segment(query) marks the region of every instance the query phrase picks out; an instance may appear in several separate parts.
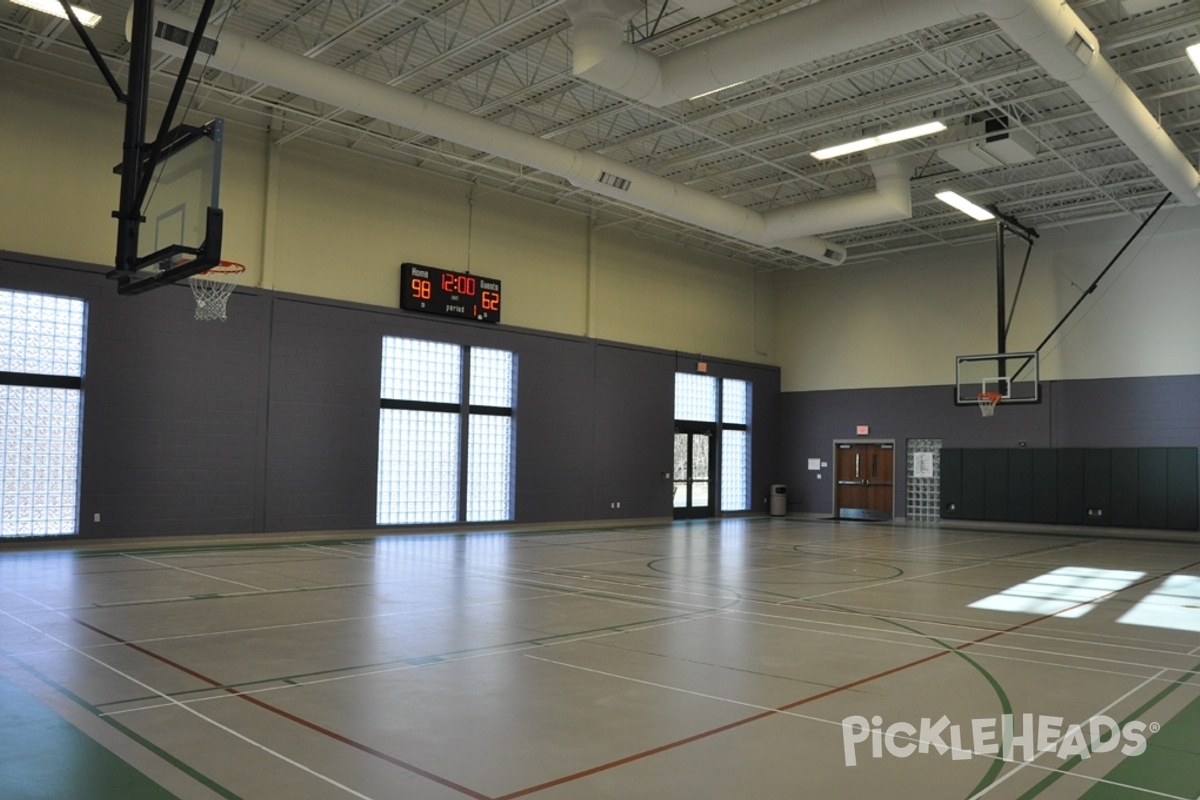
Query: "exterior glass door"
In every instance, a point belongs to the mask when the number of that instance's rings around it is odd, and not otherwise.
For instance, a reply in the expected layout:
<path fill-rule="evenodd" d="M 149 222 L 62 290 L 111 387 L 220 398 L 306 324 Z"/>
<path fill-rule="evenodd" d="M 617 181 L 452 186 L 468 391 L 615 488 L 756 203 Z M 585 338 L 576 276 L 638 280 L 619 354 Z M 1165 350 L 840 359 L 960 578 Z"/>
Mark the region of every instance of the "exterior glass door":
<path fill-rule="evenodd" d="M 715 432 L 714 426 L 677 423 L 674 441 L 673 490 L 674 518 L 679 519 L 702 518 L 711 516 L 713 501 L 712 443 Z"/>

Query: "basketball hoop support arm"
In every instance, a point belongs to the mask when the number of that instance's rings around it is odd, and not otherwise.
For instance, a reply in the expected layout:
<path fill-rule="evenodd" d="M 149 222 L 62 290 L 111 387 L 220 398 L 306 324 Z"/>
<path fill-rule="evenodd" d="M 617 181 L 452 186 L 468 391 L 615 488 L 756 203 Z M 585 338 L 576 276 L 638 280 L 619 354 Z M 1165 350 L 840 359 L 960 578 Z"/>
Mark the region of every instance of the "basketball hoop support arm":
<path fill-rule="evenodd" d="M 168 140 L 168 133 L 202 38 L 199 34 L 206 26 L 216 0 L 205 0 L 200 11 L 196 32 L 190 37 L 186 54 L 161 123 L 158 135 L 153 143 L 143 143 L 147 119 L 151 48 L 153 29 L 153 0 L 133 0 L 131 42 L 128 87 L 124 97 L 117 96 L 126 106 L 122 164 L 117 169 L 121 177 L 119 210 L 113 213 L 119 222 L 115 273 L 127 272 L 137 260 L 141 207 L 153 176 L 155 164 Z"/>
<path fill-rule="evenodd" d="M 68 0 L 59 0 L 60 4 L 70 23 L 82 41 L 85 47 L 115 95 L 119 103 L 127 103 L 127 96 L 87 32 Z"/>
<path fill-rule="evenodd" d="M 1006 307 L 1006 295 L 1005 276 L 1006 270 L 1005 235 L 1010 230 L 1028 243 L 1030 250 L 1038 234 L 1035 230 L 1024 225 L 1013 217 L 1000 211 L 994 205 L 987 208 L 996 218 L 996 264 L 997 286 L 997 353 L 1002 354 L 1007 353 L 1007 335 L 1011 318 Z M 1016 295 L 1013 300 L 1014 311 L 1028 262 L 1027 253 Z"/>
<path fill-rule="evenodd" d="M 1035 349 L 1039 354 L 1042 349 L 1061 328 L 1087 297 L 1095 291 L 1100 282 L 1149 223 L 1165 205 L 1172 196 L 1169 191 L 1148 216 L 1138 227 L 1112 258 L 1091 284 L 1081 295 L 1058 323 Z"/>

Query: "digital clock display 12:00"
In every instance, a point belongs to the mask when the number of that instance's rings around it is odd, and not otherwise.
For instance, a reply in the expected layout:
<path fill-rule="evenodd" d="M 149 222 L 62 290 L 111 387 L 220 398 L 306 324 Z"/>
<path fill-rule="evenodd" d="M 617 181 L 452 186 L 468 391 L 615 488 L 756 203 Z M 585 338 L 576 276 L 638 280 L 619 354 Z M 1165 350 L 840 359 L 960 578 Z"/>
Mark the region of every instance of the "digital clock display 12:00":
<path fill-rule="evenodd" d="M 501 296 L 501 284 L 499 280 L 410 263 L 403 263 L 401 279 L 401 309 L 467 318 L 496 323 L 500 322 Z"/>

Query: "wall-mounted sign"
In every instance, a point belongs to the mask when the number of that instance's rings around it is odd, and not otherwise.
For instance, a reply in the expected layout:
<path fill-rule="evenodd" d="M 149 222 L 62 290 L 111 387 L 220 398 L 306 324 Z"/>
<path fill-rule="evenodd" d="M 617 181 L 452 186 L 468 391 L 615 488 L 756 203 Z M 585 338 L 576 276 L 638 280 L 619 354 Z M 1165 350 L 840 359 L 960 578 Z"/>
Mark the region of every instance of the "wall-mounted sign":
<path fill-rule="evenodd" d="M 856 435 L 862 436 L 869 435 L 870 430 L 868 425 L 858 425 L 856 428 Z"/>
<path fill-rule="evenodd" d="M 931 452 L 915 452 L 913 455 L 913 476 L 916 478 L 922 478 L 931 479 L 935 477 L 934 466 L 934 454 Z"/>

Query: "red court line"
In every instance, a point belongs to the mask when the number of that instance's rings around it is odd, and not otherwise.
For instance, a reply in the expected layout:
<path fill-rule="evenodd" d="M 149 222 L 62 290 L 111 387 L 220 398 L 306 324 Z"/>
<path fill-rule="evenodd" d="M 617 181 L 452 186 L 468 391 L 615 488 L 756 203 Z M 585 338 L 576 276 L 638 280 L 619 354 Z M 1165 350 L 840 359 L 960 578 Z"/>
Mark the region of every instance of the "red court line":
<path fill-rule="evenodd" d="M 1171 571 L 1156 575 L 1099 596 L 991 633 L 948 650 L 943 650 L 929 655 L 789 703 L 671 742 L 495 798 L 480 793 L 270 704 L 239 690 L 228 687 L 196 671 L 63 612 L 59 612 L 76 623 L 115 642 L 132 649 L 236 697 L 346 745 L 477 800 L 513 800 L 568 783 L 711 737 L 901 672 L 1058 616 L 1070 610 L 1102 601 L 1124 591 L 1159 580 L 1200 565 L 1200 560 Z"/>
<path fill-rule="evenodd" d="M 130 642 L 77 618 L 67 615 L 74 622 L 111 640 L 145 655 L 256 706 L 346 745 L 477 800 L 492 800 L 488 796 L 471 789 L 325 727 L 279 708 L 234 688 L 226 687 L 216 680 L 134 643 Z"/>
<path fill-rule="evenodd" d="M 1021 623 L 999 630 L 965 643 L 857 680 L 739 720 L 603 764 L 499 797 L 494 800 L 513 800 L 583 778 L 704 739 L 772 716 L 906 670 L 1047 620 L 1073 609 L 1105 600 L 1121 592 L 1155 581 L 1200 565 L 1199 561 L 1168 572 L 1153 576 L 1097 597 Z"/>

